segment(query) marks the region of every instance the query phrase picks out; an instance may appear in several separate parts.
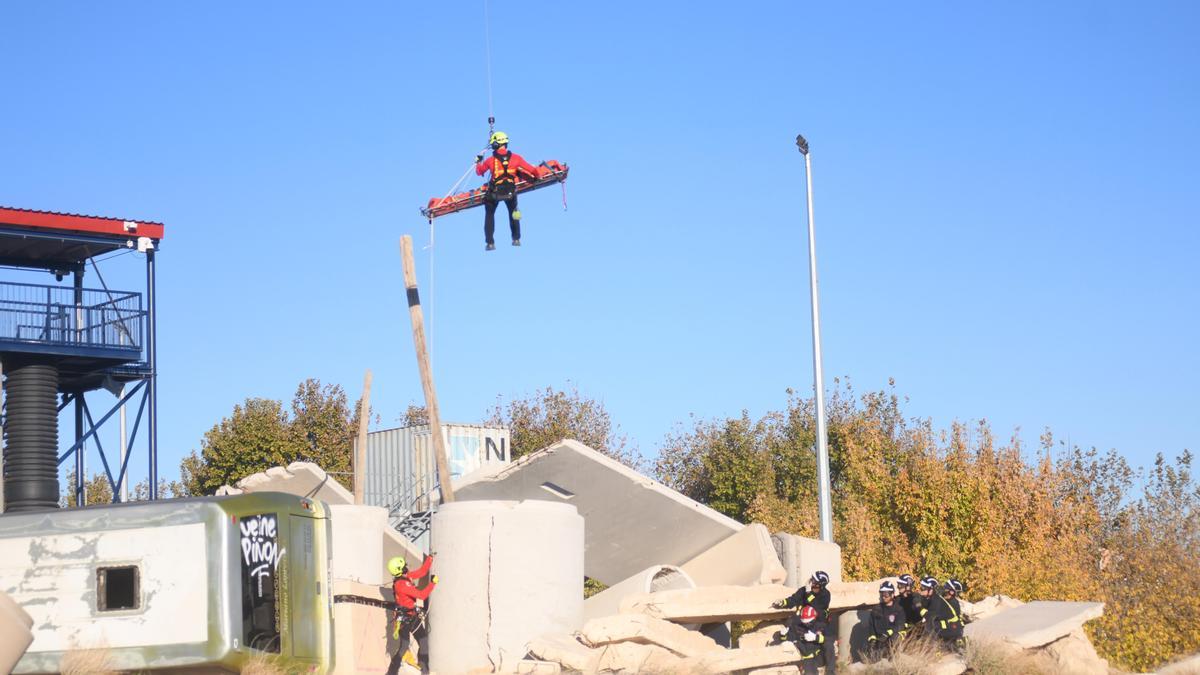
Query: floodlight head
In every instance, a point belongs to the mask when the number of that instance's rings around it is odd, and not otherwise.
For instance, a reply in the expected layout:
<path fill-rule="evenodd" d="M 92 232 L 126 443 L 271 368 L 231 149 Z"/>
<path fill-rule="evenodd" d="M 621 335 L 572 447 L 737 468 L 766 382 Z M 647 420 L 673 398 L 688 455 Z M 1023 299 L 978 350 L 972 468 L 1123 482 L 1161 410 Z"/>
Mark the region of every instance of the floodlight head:
<path fill-rule="evenodd" d="M 807 140 L 801 135 L 797 135 L 796 140 L 796 144 L 798 148 L 800 153 L 807 156 L 809 153 L 809 145 Z"/>

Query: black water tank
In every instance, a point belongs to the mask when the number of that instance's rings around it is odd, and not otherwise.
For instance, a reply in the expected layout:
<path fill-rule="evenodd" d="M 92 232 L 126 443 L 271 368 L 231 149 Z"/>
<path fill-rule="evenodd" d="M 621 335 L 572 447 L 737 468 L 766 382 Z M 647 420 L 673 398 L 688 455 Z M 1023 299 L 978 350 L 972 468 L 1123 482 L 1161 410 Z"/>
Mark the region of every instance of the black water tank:
<path fill-rule="evenodd" d="M 59 507 L 59 491 L 57 465 L 58 441 L 58 415 L 57 411 L 58 371 L 57 366 L 35 362 L 6 360 L 4 364 L 6 413 L 4 429 L 5 444 L 3 470 L 5 511 L 12 512 L 54 509 Z"/>

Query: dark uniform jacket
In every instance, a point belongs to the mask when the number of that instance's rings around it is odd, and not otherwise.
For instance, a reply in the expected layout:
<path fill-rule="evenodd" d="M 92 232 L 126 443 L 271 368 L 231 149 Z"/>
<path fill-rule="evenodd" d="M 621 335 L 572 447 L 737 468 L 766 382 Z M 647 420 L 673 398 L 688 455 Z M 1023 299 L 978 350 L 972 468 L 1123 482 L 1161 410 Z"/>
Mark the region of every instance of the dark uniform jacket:
<path fill-rule="evenodd" d="M 820 652 L 827 638 L 826 633 L 828 624 L 819 618 L 806 624 L 801 621 L 799 615 L 797 614 L 787 619 L 785 639 L 795 643 L 803 658 L 811 658 Z M 816 635 L 813 640 L 804 640 L 804 634 L 810 631 Z"/>
<path fill-rule="evenodd" d="M 928 600 L 928 611 L 925 617 L 926 631 L 932 630 L 935 635 L 944 639 L 954 639 L 961 638 L 963 634 L 963 622 L 959 602 L 956 597 L 946 598 L 935 593 Z"/>
<path fill-rule="evenodd" d="M 870 633 L 867 640 L 877 643 L 886 643 L 899 638 L 906 622 L 906 613 L 899 602 L 894 601 L 890 607 L 881 602 L 872 608 L 870 615 Z"/>
<path fill-rule="evenodd" d="M 798 608 L 811 605 L 817 612 L 817 621 L 828 622 L 828 613 L 830 602 L 830 593 L 825 587 L 814 593 L 806 586 L 799 589 L 785 600 L 785 608 Z"/>
<path fill-rule="evenodd" d="M 902 594 L 897 596 L 896 600 L 901 606 L 905 613 L 905 620 L 908 627 L 916 626 L 922 622 L 922 615 L 924 607 L 924 599 L 918 593 L 912 593 L 906 596 Z"/>

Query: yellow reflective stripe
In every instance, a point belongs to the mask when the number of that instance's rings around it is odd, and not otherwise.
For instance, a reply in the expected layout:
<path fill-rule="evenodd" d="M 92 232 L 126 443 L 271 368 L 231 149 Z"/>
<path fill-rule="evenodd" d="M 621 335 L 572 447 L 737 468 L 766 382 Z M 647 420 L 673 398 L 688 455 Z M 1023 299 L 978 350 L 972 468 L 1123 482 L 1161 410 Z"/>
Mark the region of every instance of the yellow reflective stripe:
<path fill-rule="evenodd" d="M 887 635 L 891 636 L 895 632 L 891 629 L 888 629 L 887 631 Z"/>
<path fill-rule="evenodd" d="M 819 633 L 817 634 L 818 638 L 817 640 L 818 644 L 823 644 L 825 640 L 825 637 L 823 633 Z"/>
<path fill-rule="evenodd" d="M 947 627 L 947 623 L 945 620 L 941 620 L 940 623 L 942 629 L 946 629 Z"/>

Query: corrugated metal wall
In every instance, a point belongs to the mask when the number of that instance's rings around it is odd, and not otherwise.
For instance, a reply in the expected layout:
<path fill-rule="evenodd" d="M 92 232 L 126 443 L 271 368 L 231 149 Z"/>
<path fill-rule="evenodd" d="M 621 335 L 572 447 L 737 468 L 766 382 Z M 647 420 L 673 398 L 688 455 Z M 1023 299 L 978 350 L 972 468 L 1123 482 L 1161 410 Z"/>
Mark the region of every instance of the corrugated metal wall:
<path fill-rule="evenodd" d="M 367 504 L 386 507 L 396 515 L 428 509 L 427 497 L 436 485 L 436 467 L 430 430 L 427 425 L 377 431 L 368 434 L 364 499 Z M 444 424 L 443 429 L 451 475 L 457 478 L 472 472 L 486 464 L 502 464 L 510 461 L 511 436 L 508 429 L 474 425 Z"/>

